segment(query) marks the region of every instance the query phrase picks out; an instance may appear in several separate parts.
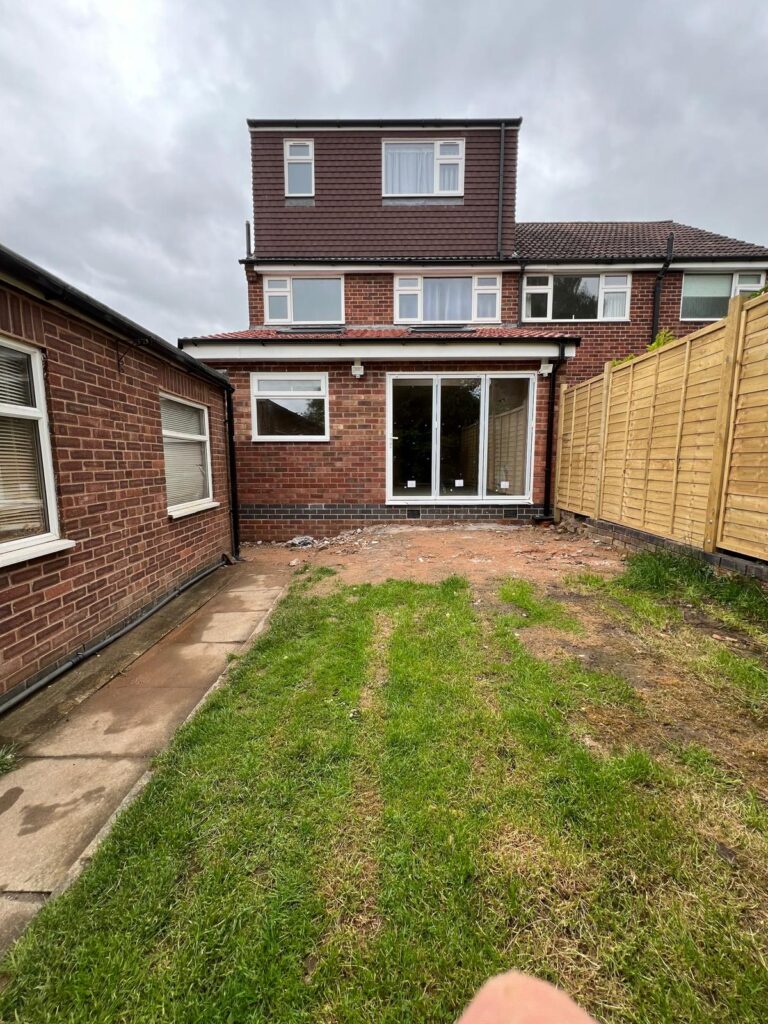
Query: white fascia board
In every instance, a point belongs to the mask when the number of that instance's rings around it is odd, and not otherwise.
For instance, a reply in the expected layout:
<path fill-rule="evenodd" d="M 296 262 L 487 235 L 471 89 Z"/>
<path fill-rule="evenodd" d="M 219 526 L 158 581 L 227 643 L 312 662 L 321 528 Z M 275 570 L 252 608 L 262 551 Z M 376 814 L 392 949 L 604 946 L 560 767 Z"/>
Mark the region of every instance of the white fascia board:
<path fill-rule="evenodd" d="M 402 276 L 425 275 L 438 275 L 445 276 L 449 271 L 452 276 L 464 276 L 496 273 L 519 270 L 519 263 L 496 262 L 481 265 L 459 264 L 430 264 L 426 265 L 406 264 L 334 264 L 330 263 L 262 264 L 250 264 L 255 273 L 265 276 L 280 276 L 312 274 L 316 276 L 361 273 L 390 273 Z"/>
<path fill-rule="evenodd" d="M 256 341 L 226 344 L 185 342 L 184 351 L 206 362 L 237 360 L 259 362 L 271 361 L 288 362 L 310 361 L 401 360 L 440 360 L 537 359 L 557 357 L 561 348 L 556 340 L 536 342 L 480 342 L 473 344 L 446 342 L 440 343 L 370 343 L 361 339 L 359 343 L 351 339 L 343 344 L 328 341 L 285 344 L 278 342 L 263 343 Z M 565 342 L 564 347 L 565 357 L 572 358 L 576 353 L 576 345 Z"/>
<path fill-rule="evenodd" d="M 623 262 L 594 264 L 586 263 L 563 263 L 559 264 L 545 263 L 526 263 L 524 267 L 525 274 L 587 273 L 592 274 L 602 273 L 609 274 L 616 274 L 647 271 L 651 272 L 659 270 L 664 265 L 660 262 L 640 263 Z"/>
<path fill-rule="evenodd" d="M 762 272 L 768 267 L 768 259 L 736 262 L 732 261 L 712 262 L 695 262 L 673 261 L 670 266 L 670 271 L 700 271 L 704 272 L 715 271 L 731 272 L 736 271 L 757 273 Z"/>

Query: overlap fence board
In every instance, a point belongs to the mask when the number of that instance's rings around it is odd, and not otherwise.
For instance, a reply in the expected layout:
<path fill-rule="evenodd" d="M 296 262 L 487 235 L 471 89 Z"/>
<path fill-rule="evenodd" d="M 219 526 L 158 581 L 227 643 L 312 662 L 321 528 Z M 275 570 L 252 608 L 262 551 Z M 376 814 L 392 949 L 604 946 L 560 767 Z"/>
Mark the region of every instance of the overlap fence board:
<path fill-rule="evenodd" d="M 618 366 L 606 366 L 604 374 L 561 391 L 555 504 L 561 509 L 602 519 L 705 550 L 723 549 L 760 558 L 768 555 L 768 294 L 745 302 L 740 296 L 732 300 L 728 317 L 677 341 Z"/>

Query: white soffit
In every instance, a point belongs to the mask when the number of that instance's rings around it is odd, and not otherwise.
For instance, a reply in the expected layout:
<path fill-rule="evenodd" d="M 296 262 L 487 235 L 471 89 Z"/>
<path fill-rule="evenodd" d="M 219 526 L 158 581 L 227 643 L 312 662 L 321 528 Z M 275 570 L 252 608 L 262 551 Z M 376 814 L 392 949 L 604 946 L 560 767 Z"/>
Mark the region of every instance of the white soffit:
<path fill-rule="evenodd" d="M 240 343 L 184 342 L 184 351 L 202 360 L 239 360 L 259 362 L 273 360 L 283 362 L 303 361 L 398 360 L 443 360 L 502 359 L 506 360 L 556 358 L 561 350 L 557 340 L 536 342 L 478 342 L 470 345 L 465 342 L 372 342 L 350 340 L 342 344 L 327 339 L 319 342 L 293 343 L 246 341 Z M 564 342 L 564 354 L 568 359 L 576 355 L 576 345 Z"/>

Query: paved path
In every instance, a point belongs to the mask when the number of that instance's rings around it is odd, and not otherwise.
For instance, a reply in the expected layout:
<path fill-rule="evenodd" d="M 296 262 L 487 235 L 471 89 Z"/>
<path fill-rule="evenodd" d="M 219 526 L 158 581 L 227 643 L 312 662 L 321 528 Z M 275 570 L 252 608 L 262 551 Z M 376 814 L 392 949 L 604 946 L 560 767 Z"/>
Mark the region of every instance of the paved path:
<path fill-rule="evenodd" d="M 86 864 L 101 833 L 119 807 L 144 780 L 152 757 L 164 748 L 179 725 L 189 716 L 227 667 L 229 654 L 239 650 L 260 630 L 290 578 L 289 553 L 283 549 L 255 549 L 247 561 L 221 569 L 169 605 L 166 609 L 83 665 L 0 720 L 0 739 L 17 744 L 20 756 L 18 767 L 0 778 L 0 952 L 17 937 L 48 897 L 64 888 Z"/>

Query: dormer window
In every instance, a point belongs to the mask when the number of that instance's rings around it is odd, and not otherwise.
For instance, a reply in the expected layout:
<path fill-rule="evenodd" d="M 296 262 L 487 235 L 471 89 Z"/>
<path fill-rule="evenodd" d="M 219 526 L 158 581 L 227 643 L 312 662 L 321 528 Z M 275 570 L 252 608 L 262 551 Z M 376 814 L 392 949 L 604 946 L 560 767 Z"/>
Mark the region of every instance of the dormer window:
<path fill-rule="evenodd" d="M 318 276 L 275 276 L 264 278 L 265 324 L 284 324 L 319 325 L 340 324 L 344 322 L 344 300 L 343 277 L 339 276 L 322 277 Z"/>
<path fill-rule="evenodd" d="M 285 196 L 289 198 L 298 198 L 313 197 L 315 193 L 314 180 L 314 145 L 313 140 L 293 140 L 285 139 L 284 147 Z"/>
<path fill-rule="evenodd" d="M 419 197 L 462 196 L 464 189 L 464 139 L 426 141 L 416 140 L 384 141 L 382 159 L 383 197 Z"/>

